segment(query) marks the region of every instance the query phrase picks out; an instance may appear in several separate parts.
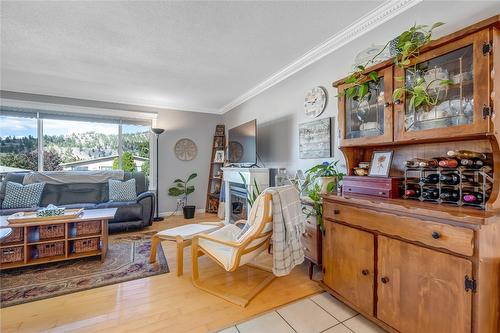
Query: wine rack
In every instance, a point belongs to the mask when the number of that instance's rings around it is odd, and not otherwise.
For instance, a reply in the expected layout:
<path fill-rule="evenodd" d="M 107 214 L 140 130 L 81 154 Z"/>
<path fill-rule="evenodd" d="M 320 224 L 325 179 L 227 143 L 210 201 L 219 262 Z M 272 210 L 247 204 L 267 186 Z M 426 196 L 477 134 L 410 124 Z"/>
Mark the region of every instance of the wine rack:
<path fill-rule="evenodd" d="M 470 206 L 479 208 L 484 210 L 487 199 L 488 191 L 493 185 L 493 177 L 491 167 L 485 166 L 479 169 L 472 169 L 462 166 L 457 168 L 435 167 L 437 168 L 421 167 L 405 167 L 404 176 L 404 199 L 411 199 L 429 202 L 434 202 L 440 204 L 447 204 L 459 206 Z M 455 185 L 446 184 L 441 182 L 441 180 L 437 183 L 425 183 L 421 180 L 430 174 L 438 174 L 440 179 L 441 175 L 451 174 L 453 173 L 457 174 L 459 178 L 459 183 Z M 441 199 L 442 191 L 446 189 L 455 190 L 459 191 L 459 197 L 458 201 L 448 201 Z M 482 194 L 482 202 L 476 203 L 465 202 L 463 199 L 464 194 L 469 192 L 476 192 Z M 423 197 L 424 191 L 432 188 L 437 189 L 439 194 L 437 199 L 429 199 Z M 420 195 L 415 197 L 406 195 L 406 191 L 410 189 L 420 189 Z M 462 180 L 466 177 L 473 180 L 473 182 L 465 182 Z"/>

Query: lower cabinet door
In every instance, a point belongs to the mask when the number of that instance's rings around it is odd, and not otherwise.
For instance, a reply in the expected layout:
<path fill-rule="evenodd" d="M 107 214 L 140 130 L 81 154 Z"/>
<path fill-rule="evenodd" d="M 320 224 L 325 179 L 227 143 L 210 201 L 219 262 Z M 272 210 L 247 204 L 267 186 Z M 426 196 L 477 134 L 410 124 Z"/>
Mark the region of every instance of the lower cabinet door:
<path fill-rule="evenodd" d="M 325 222 L 325 238 L 323 244 L 323 264 L 325 269 L 324 276 L 324 283 L 367 314 L 373 315 L 374 295 L 374 236 L 373 234 L 332 222 Z"/>
<path fill-rule="evenodd" d="M 378 293 L 377 314 L 378 318 L 402 333 L 471 333 L 471 292 L 465 291 L 464 284 L 465 275 L 471 277 L 472 271 L 472 263 L 468 260 L 385 237 L 379 235 L 378 242 Z"/>

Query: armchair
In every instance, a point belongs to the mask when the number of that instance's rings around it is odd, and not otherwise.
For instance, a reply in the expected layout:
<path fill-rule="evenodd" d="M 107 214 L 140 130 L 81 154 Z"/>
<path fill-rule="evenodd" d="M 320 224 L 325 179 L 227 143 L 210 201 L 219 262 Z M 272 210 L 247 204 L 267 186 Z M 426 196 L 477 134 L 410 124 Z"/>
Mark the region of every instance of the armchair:
<path fill-rule="evenodd" d="M 240 306 L 244 307 L 275 278 L 270 269 L 255 264 L 251 264 L 251 261 L 264 251 L 268 249 L 271 239 L 273 226 L 272 209 L 272 195 L 268 193 L 263 193 L 257 198 L 252 207 L 247 224 L 242 230 L 235 225 L 231 224 L 227 225 L 209 234 L 202 234 L 195 236 L 192 240 L 192 274 L 193 284 L 197 287 L 210 293 Z M 200 284 L 198 264 L 198 258 L 205 254 L 216 263 L 229 272 L 233 272 L 240 267 L 247 265 L 272 273 L 253 290 L 243 297 L 232 295 L 205 287 Z"/>

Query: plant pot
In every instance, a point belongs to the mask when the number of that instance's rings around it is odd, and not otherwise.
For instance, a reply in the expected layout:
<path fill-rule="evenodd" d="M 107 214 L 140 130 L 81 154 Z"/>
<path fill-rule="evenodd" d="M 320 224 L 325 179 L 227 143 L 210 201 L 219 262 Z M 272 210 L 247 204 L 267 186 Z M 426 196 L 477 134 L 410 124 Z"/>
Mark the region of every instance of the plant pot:
<path fill-rule="evenodd" d="M 196 208 L 194 205 L 190 205 L 188 206 L 184 206 L 183 209 L 183 214 L 185 219 L 190 219 L 194 218 Z"/>
<path fill-rule="evenodd" d="M 336 190 L 337 178 L 336 176 L 331 176 L 327 177 L 319 177 L 317 181 L 318 181 L 318 185 L 320 186 L 320 194 L 325 194 L 333 192 Z M 332 183 L 335 185 L 330 185 L 331 189 L 329 192 L 329 184 L 330 184 Z"/>

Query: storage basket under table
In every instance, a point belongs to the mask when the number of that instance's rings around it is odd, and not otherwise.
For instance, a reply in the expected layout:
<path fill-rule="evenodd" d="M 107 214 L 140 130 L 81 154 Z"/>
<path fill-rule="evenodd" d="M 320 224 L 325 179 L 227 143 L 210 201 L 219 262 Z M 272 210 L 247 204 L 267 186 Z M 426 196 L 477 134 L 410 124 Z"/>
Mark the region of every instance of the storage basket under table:
<path fill-rule="evenodd" d="M 0 250 L 0 262 L 3 263 L 7 263 L 20 262 L 24 260 L 24 248 L 23 246 L 20 246 L 16 247 L 4 248 Z"/>
<path fill-rule="evenodd" d="M 76 240 L 74 242 L 73 252 L 76 253 L 83 253 L 87 252 L 96 251 L 99 249 L 99 245 L 100 241 L 99 237 L 95 237 L 95 238 L 82 239 Z"/>

